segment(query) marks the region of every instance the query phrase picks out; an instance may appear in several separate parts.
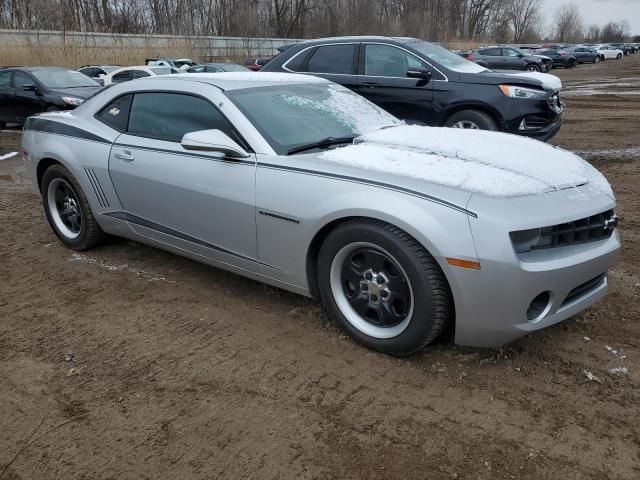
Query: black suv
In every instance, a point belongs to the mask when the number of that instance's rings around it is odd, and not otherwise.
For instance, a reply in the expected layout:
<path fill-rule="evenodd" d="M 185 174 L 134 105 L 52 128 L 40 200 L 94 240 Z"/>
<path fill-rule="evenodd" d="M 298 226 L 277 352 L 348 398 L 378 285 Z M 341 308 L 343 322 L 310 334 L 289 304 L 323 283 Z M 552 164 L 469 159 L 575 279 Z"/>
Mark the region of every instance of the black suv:
<path fill-rule="evenodd" d="M 524 135 L 547 141 L 560 130 L 562 106 L 558 92 L 548 88 L 537 77 L 528 77 L 526 71 L 516 75 L 493 72 L 434 44 L 411 38 L 365 37 L 342 37 L 302 42 L 287 49 L 269 62 L 261 72 L 275 72 L 308 73 L 329 79 L 360 94 L 399 118 L 411 123 L 427 125 L 495 130 Z"/>

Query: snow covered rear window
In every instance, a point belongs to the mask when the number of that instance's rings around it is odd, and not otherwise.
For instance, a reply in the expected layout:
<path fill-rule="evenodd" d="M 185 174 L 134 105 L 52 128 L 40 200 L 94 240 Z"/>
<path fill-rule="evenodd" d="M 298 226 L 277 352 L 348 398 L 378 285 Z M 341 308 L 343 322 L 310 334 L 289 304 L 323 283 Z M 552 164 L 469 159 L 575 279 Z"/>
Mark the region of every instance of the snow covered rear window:
<path fill-rule="evenodd" d="M 284 154 L 295 147 L 317 142 L 330 137 L 337 138 L 355 136 L 374 131 L 387 126 L 402 124 L 399 120 L 358 95 L 343 87 L 327 83 L 320 84 L 292 84 L 234 90 L 224 92 L 253 124 L 278 154 Z"/>

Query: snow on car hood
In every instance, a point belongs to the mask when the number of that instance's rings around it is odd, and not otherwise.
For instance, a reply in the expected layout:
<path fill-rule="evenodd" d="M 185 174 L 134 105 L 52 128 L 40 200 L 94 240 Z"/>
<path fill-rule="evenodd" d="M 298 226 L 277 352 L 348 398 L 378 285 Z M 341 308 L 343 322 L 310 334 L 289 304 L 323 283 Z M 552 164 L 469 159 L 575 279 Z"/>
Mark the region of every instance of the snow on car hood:
<path fill-rule="evenodd" d="M 590 186 L 613 197 L 611 188 L 604 176 L 584 160 L 572 153 L 526 137 L 489 131 L 453 129 L 403 125 L 384 129 L 358 137 L 353 145 L 324 152 L 319 158 L 329 161 L 395 176 L 413 178 L 477 193 L 493 196 L 520 196 L 531 195 L 585 185 Z"/>
<path fill-rule="evenodd" d="M 543 86 L 546 90 L 561 90 L 563 85 L 561 80 L 556 76 L 551 74 L 536 72 L 521 72 L 516 73 L 508 73 L 509 76 L 523 77 L 533 79 L 541 82 Z"/>

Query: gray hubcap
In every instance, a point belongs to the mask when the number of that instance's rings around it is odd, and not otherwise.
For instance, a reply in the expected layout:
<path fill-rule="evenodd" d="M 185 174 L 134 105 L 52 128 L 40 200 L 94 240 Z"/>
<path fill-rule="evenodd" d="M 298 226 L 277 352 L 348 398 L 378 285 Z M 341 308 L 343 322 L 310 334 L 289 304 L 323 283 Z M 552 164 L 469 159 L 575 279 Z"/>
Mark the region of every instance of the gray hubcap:
<path fill-rule="evenodd" d="M 452 128 L 471 129 L 481 129 L 478 125 L 471 121 L 467 120 L 463 120 L 457 122 L 452 125 Z"/>
<path fill-rule="evenodd" d="M 79 237 L 81 231 L 83 218 L 82 210 L 80 207 L 78 197 L 75 191 L 67 181 L 61 178 L 56 178 L 50 182 L 47 192 L 48 204 L 48 208 L 52 219 L 58 231 L 67 238 L 72 240 Z"/>

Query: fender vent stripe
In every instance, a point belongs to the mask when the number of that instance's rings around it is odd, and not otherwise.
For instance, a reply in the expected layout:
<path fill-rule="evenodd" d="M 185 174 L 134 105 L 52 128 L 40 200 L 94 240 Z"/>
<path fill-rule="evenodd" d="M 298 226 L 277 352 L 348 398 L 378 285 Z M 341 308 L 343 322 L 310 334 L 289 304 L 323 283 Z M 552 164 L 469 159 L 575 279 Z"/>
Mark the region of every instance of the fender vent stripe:
<path fill-rule="evenodd" d="M 102 208 L 106 208 L 110 207 L 110 205 L 98 179 L 94 171 L 88 168 L 84 168 L 85 171 L 100 205 Z"/>
<path fill-rule="evenodd" d="M 81 129 L 77 127 L 63 123 L 35 117 L 29 117 L 25 123 L 24 130 L 29 130 L 66 136 L 101 143 L 110 144 L 113 143 L 99 136 Z"/>
<path fill-rule="evenodd" d="M 259 213 L 261 215 L 271 217 L 282 220 L 284 221 L 294 223 L 299 225 L 300 221 L 292 218 L 269 212 L 260 210 Z"/>

